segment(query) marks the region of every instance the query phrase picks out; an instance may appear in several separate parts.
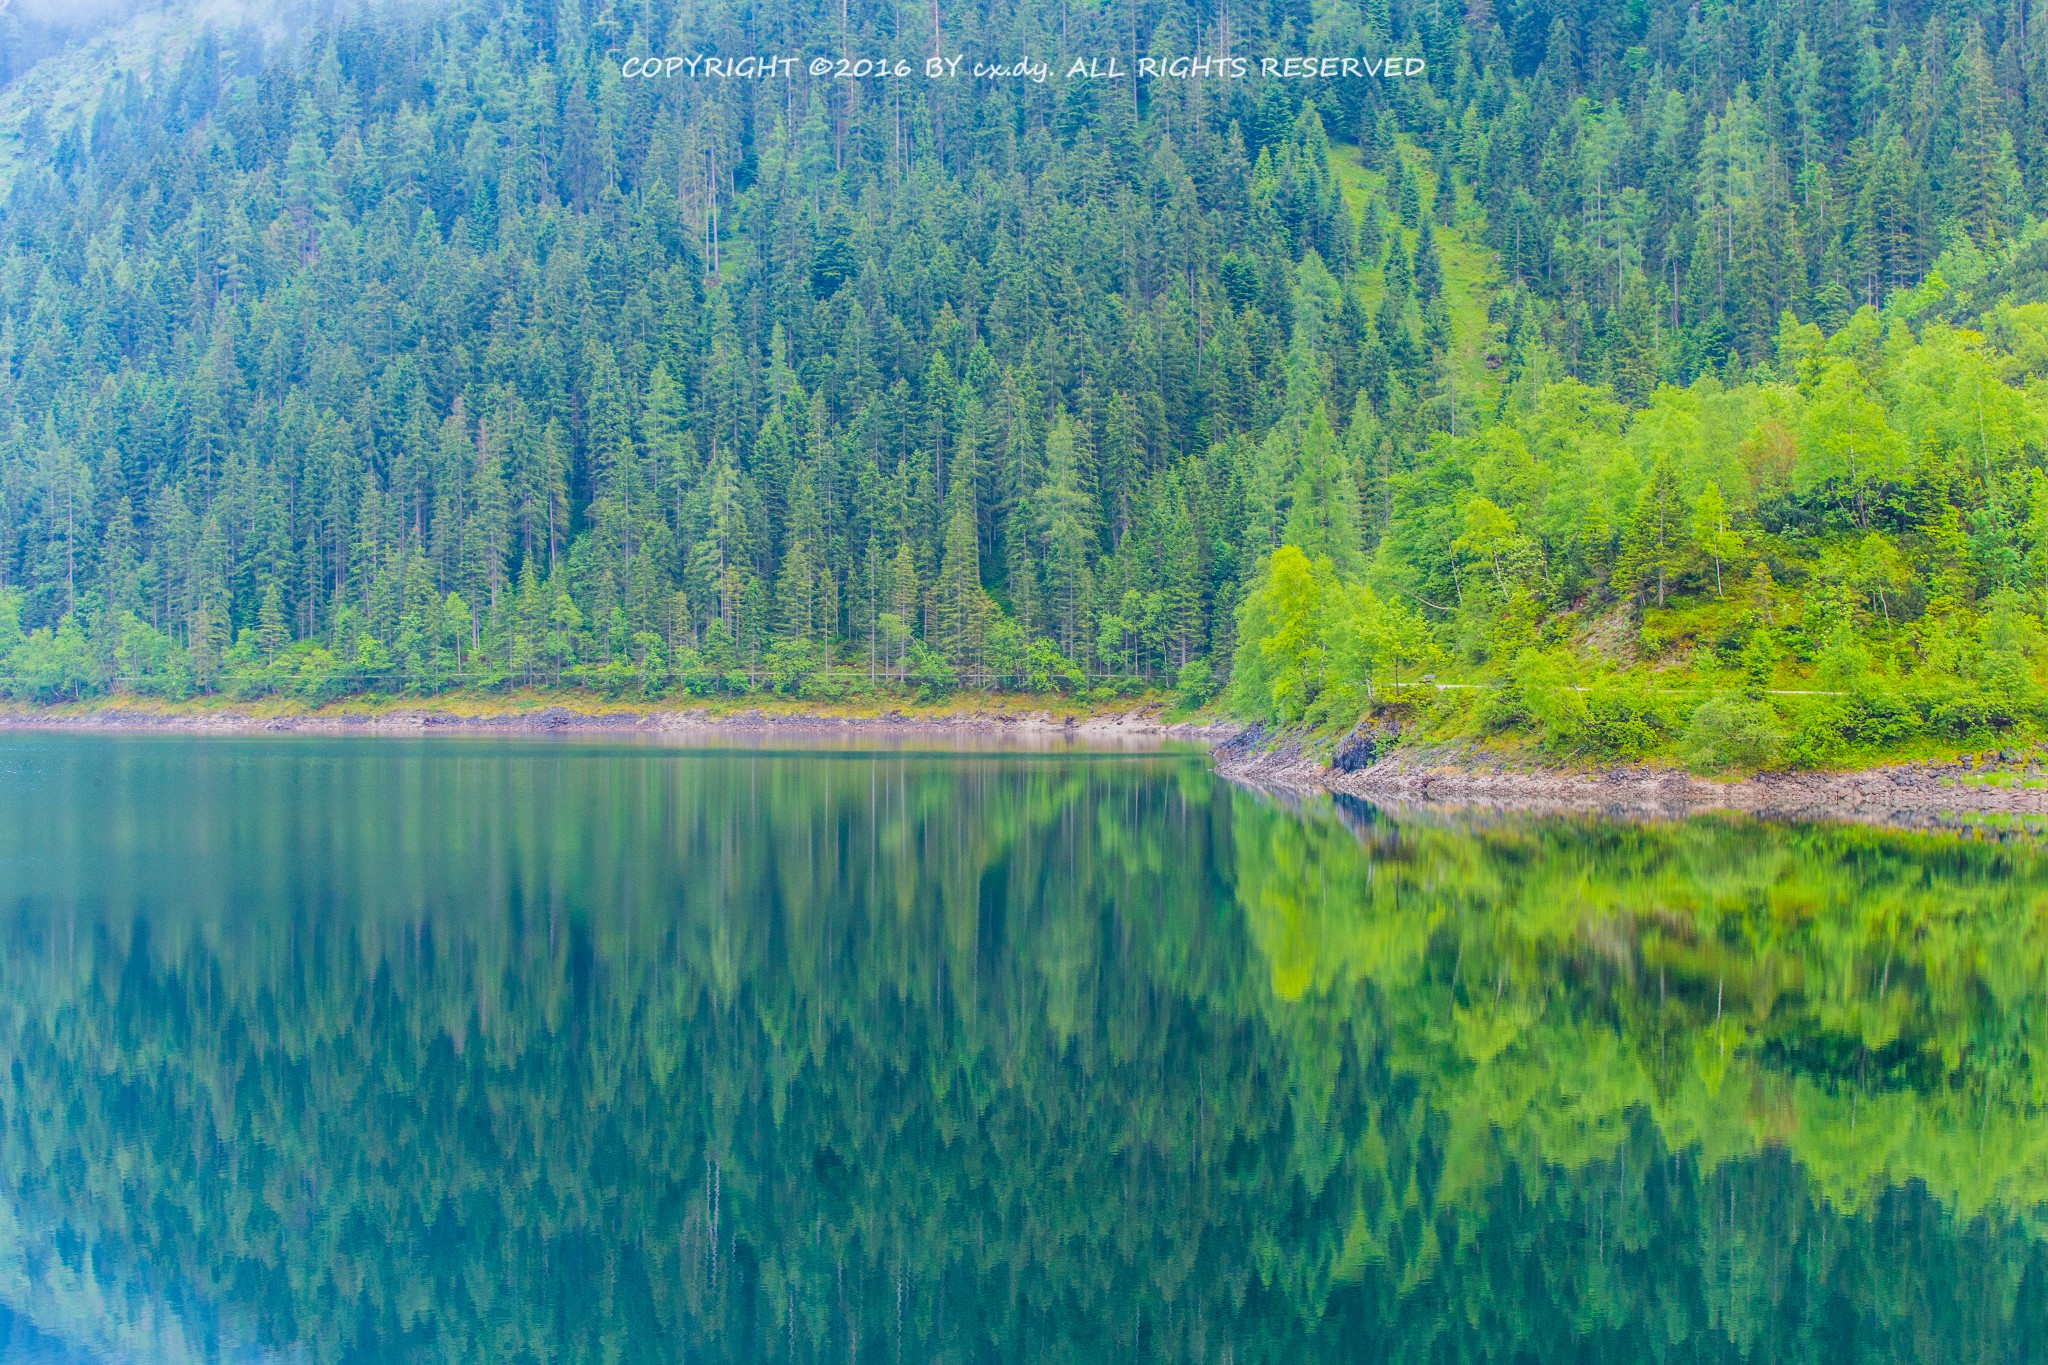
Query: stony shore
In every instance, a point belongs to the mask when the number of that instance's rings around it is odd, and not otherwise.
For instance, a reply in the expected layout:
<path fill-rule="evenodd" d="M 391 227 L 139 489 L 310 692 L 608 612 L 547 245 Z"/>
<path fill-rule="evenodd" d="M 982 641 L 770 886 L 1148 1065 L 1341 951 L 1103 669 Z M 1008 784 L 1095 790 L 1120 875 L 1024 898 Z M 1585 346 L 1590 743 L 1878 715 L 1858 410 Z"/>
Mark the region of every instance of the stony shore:
<path fill-rule="evenodd" d="M 1669 767 L 1623 766 L 1581 771 L 1511 765 L 1447 746 L 1404 746 L 1351 772 L 1340 772 L 1283 738 L 1274 743 L 1253 729 L 1215 745 L 1216 771 L 1246 785 L 1292 790 L 1317 789 L 1343 793 L 1386 807 L 1549 814 L 1585 813 L 1627 818 L 1676 818 L 1714 810 L 1787 820 L 1824 820 L 1920 827 L 1983 824 L 1987 818 L 2038 827 L 2048 816 L 2048 751 L 2003 749 L 1946 761 L 1907 763 L 1856 771 L 1764 772 L 1732 780 L 1714 780 Z"/>
<path fill-rule="evenodd" d="M 110 733 L 373 735 L 465 734 L 629 736 L 682 739 L 720 735 L 913 739 L 921 737 L 959 741 L 1183 741 L 1212 744 L 1239 734 L 1242 727 L 1230 722 L 1176 723 L 1161 720 L 1156 706 L 1123 711 L 1077 712 L 1023 709 L 835 711 L 828 709 L 666 708 L 554 704 L 523 708 L 472 709 L 431 705 L 311 710 L 130 705 L 0 709 L 0 731 L 60 731 Z"/>
<path fill-rule="evenodd" d="M 1971 824 L 2008 817 L 2023 827 L 2048 823 L 2048 751 L 2004 749 L 1936 762 L 1907 763 L 1858 771 L 1771 772 L 1718 781 L 1670 768 L 1631 765 L 1581 771 L 1530 766 L 1448 746 L 1401 744 L 1376 760 L 1341 771 L 1288 735 L 1272 736 L 1228 721 L 1168 722 L 1156 707 L 1094 712 L 992 708 L 859 712 L 818 709 L 609 706 L 594 704 L 472 709 L 431 705 L 298 711 L 134 705 L 0 709 L 0 729 L 138 733 L 369 735 L 467 734 L 634 737 L 681 742 L 693 738 L 925 741 L 977 745 L 1076 743 L 1103 746 L 1181 741 L 1210 746 L 1218 774 L 1242 785 L 1273 790 L 1336 792 L 1392 808 L 1676 818 L 1712 810 L 1791 820 L 1836 820 L 1910 826 Z"/>

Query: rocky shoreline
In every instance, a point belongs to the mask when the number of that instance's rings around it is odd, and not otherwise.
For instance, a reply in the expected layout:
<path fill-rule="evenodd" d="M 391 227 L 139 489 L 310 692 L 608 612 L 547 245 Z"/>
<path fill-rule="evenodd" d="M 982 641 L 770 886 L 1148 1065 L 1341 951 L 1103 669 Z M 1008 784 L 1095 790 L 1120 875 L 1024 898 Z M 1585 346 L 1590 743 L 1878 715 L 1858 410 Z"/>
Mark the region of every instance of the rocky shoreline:
<path fill-rule="evenodd" d="M 384 735 L 452 734 L 676 738 L 713 735 L 872 738 L 1095 743 L 1182 741 L 1211 744 L 1238 734 L 1243 728 L 1231 722 L 1165 722 L 1153 706 L 1122 712 L 1076 713 L 998 709 L 926 712 L 890 710 L 872 714 L 812 710 L 610 707 L 598 705 L 588 709 L 556 703 L 529 709 L 464 710 L 432 706 L 275 712 L 226 708 L 162 708 L 131 705 L 0 710 L 0 730 L 111 733 L 187 733 L 233 735 Z"/>
<path fill-rule="evenodd" d="M 1768 772 L 1721 782 L 1667 767 L 1621 766 L 1587 771 L 1526 766 L 1451 746 L 1386 743 L 1390 737 L 1353 736 L 1337 746 L 1335 764 L 1297 737 L 1226 721 L 1168 722 L 1155 706 L 1096 713 L 996 708 L 839 714 L 827 709 L 680 709 L 554 703 L 529 709 L 463 709 L 437 706 L 299 711 L 121 705 L 0 709 L 0 730 L 203 734 L 610 736 L 676 741 L 694 738 L 919 741 L 1022 747 L 1070 743 L 1112 748 L 1184 741 L 1209 746 L 1218 775 L 1244 786 L 1276 791 L 1340 793 L 1389 809 L 1540 814 L 1595 814 L 1619 818 L 1668 819 L 1717 810 L 1785 820 L 1820 820 L 1927 827 L 1974 825 L 2006 817 L 2022 826 L 2048 825 L 2048 749 L 2001 750 L 1940 762 L 1907 763 L 1859 771 Z"/>
<path fill-rule="evenodd" d="M 1346 794 L 1383 807 L 1535 814 L 1595 814 L 1620 818 L 1672 819 L 1715 810 L 1790 821 L 1836 821 L 1918 827 L 1972 826 L 2007 817 L 2023 826 L 2048 822 L 2048 751 L 2006 749 L 1940 762 L 1907 763 L 1857 771 L 1765 772 L 1722 782 L 1675 769 L 1631 765 L 1584 771 L 1514 766 L 1447 746 L 1403 747 L 1344 772 L 1284 737 L 1268 738 L 1254 728 L 1215 745 L 1217 773 L 1245 785 L 1290 790 L 1317 789 Z"/>

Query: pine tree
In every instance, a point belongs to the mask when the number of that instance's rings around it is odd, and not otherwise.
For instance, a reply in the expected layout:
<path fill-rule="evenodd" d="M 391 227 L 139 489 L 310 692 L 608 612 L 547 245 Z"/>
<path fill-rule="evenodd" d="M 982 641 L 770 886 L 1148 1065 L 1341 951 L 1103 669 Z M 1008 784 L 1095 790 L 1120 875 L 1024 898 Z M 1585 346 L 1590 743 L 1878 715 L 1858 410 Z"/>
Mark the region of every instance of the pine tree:
<path fill-rule="evenodd" d="M 1157 555 L 1159 561 L 1166 659 L 1178 671 L 1201 651 L 1204 633 L 1201 570 L 1194 524 L 1187 507 L 1181 481 L 1171 474 L 1160 479 Z"/>
<path fill-rule="evenodd" d="M 1978 244 L 1987 244 L 1997 235 L 2004 220 L 2006 187 L 2017 178 L 2010 132 L 2002 126 L 2002 115 L 1981 28 L 1973 19 L 1965 27 L 1964 38 L 1952 63 L 1949 85 L 1953 93 L 1953 143 L 1944 172 L 1950 213 Z"/>
<path fill-rule="evenodd" d="M 1617 589 L 1640 595 L 1654 582 L 1657 604 L 1661 609 L 1666 603 L 1669 578 L 1682 570 L 1689 553 L 1687 509 L 1681 496 L 1675 472 L 1668 456 L 1659 455 L 1640 492 L 1623 538 L 1612 576 Z"/>
<path fill-rule="evenodd" d="M 1379 267 L 1386 238 L 1383 209 L 1376 197 L 1368 196 L 1360 219 L 1355 250 L 1358 262 L 1364 269 L 1370 270 Z"/>
<path fill-rule="evenodd" d="M 285 156 L 284 175 L 285 198 L 299 224 L 304 248 L 309 251 L 314 243 L 317 225 L 335 209 L 336 200 L 328 172 L 327 158 L 321 147 L 317 133 L 318 116 L 310 100 L 302 99 L 294 118 L 294 131 Z"/>
<path fill-rule="evenodd" d="M 1657 384 L 1660 365 L 1653 305 L 1646 285 L 1640 274 L 1632 274 L 1624 290 L 1620 306 L 1609 314 L 1606 346 L 1613 386 L 1616 396 L 1632 406 L 1644 403 Z"/>
<path fill-rule="evenodd" d="M 1425 305 L 1436 300 L 1441 294 L 1443 282 L 1442 272 L 1433 227 L 1424 221 L 1418 234 L 1414 260 L 1414 289 L 1418 301 Z"/>
<path fill-rule="evenodd" d="M 1034 498 L 1039 531 L 1044 547 L 1045 598 L 1057 640 L 1068 658 L 1078 657 L 1079 644 L 1087 635 L 1087 606 L 1093 581 L 1089 559 L 1094 540 L 1093 503 L 1082 483 L 1080 444 L 1072 420 L 1061 411 L 1046 442 L 1046 478 Z"/>
<path fill-rule="evenodd" d="M 1893 131 L 1884 137 L 1868 171 L 1859 201 L 1856 234 L 1867 281 L 1866 302 L 1877 305 L 1892 288 L 1908 282 L 1917 268 L 1919 255 L 1917 214 L 1912 199 L 1913 170 L 1909 151 L 1901 135 Z"/>
<path fill-rule="evenodd" d="M 1400 233 L 1396 232 L 1392 237 L 1383 269 L 1383 288 L 1386 297 L 1405 303 L 1413 287 L 1413 277 L 1409 256 Z"/>
<path fill-rule="evenodd" d="M 827 587 L 831 579 L 812 469 L 807 462 L 799 466 L 792 480 L 788 535 L 776 587 L 777 639 L 808 646 L 827 636 L 835 624 Z"/>
<path fill-rule="evenodd" d="M 943 553 L 937 580 L 933 583 L 930 643 L 964 675 L 977 665 L 984 627 L 984 594 L 980 583 L 972 501 L 965 486 L 957 481 L 950 496 Z"/>
<path fill-rule="evenodd" d="M 894 623 L 895 634 L 893 663 L 900 671 L 901 661 L 909 643 L 916 638 L 922 596 L 915 558 L 908 541 L 899 541 L 898 549 L 890 565 L 890 618 Z"/>
<path fill-rule="evenodd" d="M 478 424 L 474 470 L 470 491 L 470 522 L 463 541 L 467 559 L 462 578 L 474 598 L 495 613 L 507 569 L 510 546 L 510 512 L 498 439 L 487 422 Z"/>
<path fill-rule="evenodd" d="M 1395 205 L 1400 222 L 1410 229 L 1418 227 L 1422 220 L 1420 194 L 1416 175 L 1409 170 L 1402 154 L 1397 149 L 1390 154 L 1387 162 L 1388 196 Z"/>
<path fill-rule="evenodd" d="M 1111 549 L 1120 544 L 1130 526 L 1132 493 L 1139 474 L 1140 455 L 1134 416 L 1124 393 L 1120 390 L 1111 394 L 1106 410 L 1099 462 L 1102 499 L 1101 517 L 1110 534 Z"/>
<path fill-rule="evenodd" d="M 1361 575 L 1364 569 L 1356 484 L 1324 407 L 1318 404 L 1299 444 L 1284 540 L 1301 548 L 1312 560 L 1329 559 L 1339 574 L 1350 579 Z"/>
<path fill-rule="evenodd" d="M 698 452 L 686 395 L 664 361 L 657 361 L 648 378 L 646 397 L 641 418 L 641 429 L 649 464 L 659 488 L 662 511 L 672 534 L 681 530 L 683 500 L 696 478 Z"/>
<path fill-rule="evenodd" d="M 257 643 L 266 664 L 274 662 L 289 642 L 290 637 L 285 619 L 282 595 L 277 584 L 273 581 L 264 587 L 258 614 Z"/>

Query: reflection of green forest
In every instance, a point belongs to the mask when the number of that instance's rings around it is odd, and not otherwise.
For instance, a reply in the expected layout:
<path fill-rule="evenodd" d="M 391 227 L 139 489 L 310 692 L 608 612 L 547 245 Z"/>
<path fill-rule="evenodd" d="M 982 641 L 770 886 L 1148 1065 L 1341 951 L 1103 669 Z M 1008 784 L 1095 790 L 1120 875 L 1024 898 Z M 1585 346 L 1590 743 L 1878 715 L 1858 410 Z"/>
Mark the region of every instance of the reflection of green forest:
<path fill-rule="evenodd" d="M 1282 1015 L 1354 998 L 1363 984 L 1382 1013 L 1391 1067 L 1422 1079 L 1459 1133 L 1521 1132 L 1541 1159 L 1575 1167 L 1618 1146 L 1632 1111 L 1646 1108 L 1670 1146 L 1697 1149 L 1711 1162 L 1782 1144 L 1833 1202 L 1853 1209 L 1882 1185 L 1915 1178 L 1965 1214 L 2048 1203 L 2048 1074 L 2036 1045 L 2048 1032 L 2048 850 L 1835 826 L 1785 830 L 1717 819 L 1649 826 L 1584 821 L 1472 826 L 1321 821 L 1247 808 L 1234 820 L 1237 876 L 1253 937 L 1269 961 Z M 1480 1145 L 1453 1183 L 1491 1184 L 1499 1154 Z"/>
<path fill-rule="evenodd" d="M 62 741 L 13 742 L 0 762 L 0 1189 L 45 1236 L 43 1277 L 101 1275 L 223 1334 L 312 1344 L 314 1359 L 783 1359 L 2019 1360 L 2048 1349 L 2048 1262 L 2029 1219 L 2045 1188 L 2031 1032 L 2048 1027 L 2047 857 L 2030 850 L 1899 835 L 1726 826 L 1382 824 L 1321 807 L 1297 812 L 1222 786 L 1186 758 L 697 755 L 571 748 Z"/>

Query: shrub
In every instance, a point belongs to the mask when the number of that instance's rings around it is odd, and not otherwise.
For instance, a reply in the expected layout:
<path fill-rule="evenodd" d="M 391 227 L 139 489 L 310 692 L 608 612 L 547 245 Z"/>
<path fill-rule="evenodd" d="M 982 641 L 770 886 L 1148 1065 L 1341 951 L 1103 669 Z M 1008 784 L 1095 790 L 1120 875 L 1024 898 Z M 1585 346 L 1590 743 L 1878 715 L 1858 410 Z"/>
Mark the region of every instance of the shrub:
<path fill-rule="evenodd" d="M 1853 747 L 1884 748 L 1922 734 L 1927 727 L 1920 710 L 1906 700 L 1888 692 L 1866 687 L 1852 696 L 1821 699 L 1803 708 L 1787 754 L 1797 765 L 1823 765 L 1841 759 Z"/>
<path fill-rule="evenodd" d="M 1029 644 L 1024 671 L 1024 686 L 1027 691 L 1037 693 L 1064 692 L 1071 694 L 1078 692 L 1086 683 L 1080 668 L 1064 655 L 1052 641 L 1040 637 Z"/>
<path fill-rule="evenodd" d="M 1788 758 L 1797 766 L 1823 766 L 1839 759 L 1848 747 L 1848 737 L 1854 721 L 1851 704 L 1844 699 L 1826 698 L 1808 705 L 1801 710 L 1787 752 Z"/>
<path fill-rule="evenodd" d="M 1928 728 L 1936 735 L 1946 739 L 1961 740 L 1994 732 L 2009 730 L 2016 723 L 2015 709 L 2005 698 L 1994 696 L 1977 687 L 1938 695 L 1928 700 L 1926 706 Z"/>
<path fill-rule="evenodd" d="M 1658 711 L 1654 697 L 1633 680 L 1608 678 L 1593 685 L 1585 694 L 1585 718 L 1581 733 L 1580 747 L 1594 757 L 1610 760 L 1636 760 L 1655 747 L 1669 730 L 1664 718 Z"/>
<path fill-rule="evenodd" d="M 317 706 L 333 700 L 346 693 L 347 677 L 333 653 L 315 642 L 301 641 L 288 648 L 272 665 L 271 672 L 279 680 L 276 685 L 303 702 Z M 181 678 L 173 675 L 165 685 L 168 689 L 178 689 L 186 685 Z M 182 691 L 170 690 L 167 695 L 182 695 Z"/>
<path fill-rule="evenodd" d="M 919 641 L 913 641 L 910 646 L 907 662 L 907 679 L 915 685 L 918 700 L 928 702 L 936 700 L 954 691 L 959 685 L 958 673 L 944 656 Z"/>
<path fill-rule="evenodd" d="M 797 694 L 825 664 L 824 652 L 809 642 L 783 641 L 772 646 L 762 661 L 768 682 L 774 691 L 786 695 Z"/>
<path fill-rule="evenodd" d="M 671 673 L 689 697 L 702 698 L 731 690 L 728 676 L 707 664 L 694 649 L 682 649 Z"/>
<path fill-rule="evenodd" d="M 18 589 L 0 589 L 0 675 L 4 675 L 7 656 L 24 639 L 21 625 L 22 595 Z"/>
<path fill-rule="evenodd" d="M 1771 762 L 1784 740 L 1775 712 L 1765 701 L 1731 696 L 1713 696 L 1694 711 L 1680 745 L 1688 766 L 1697 771 L 1754 770 Z"/>
<path fill-rule="evenodd" d="M 1589 717 L 1583 694 L 1575 687 L 1569 662 L 1535 650 L 1526 650 L 1516 657 L 1512 673 L 1513 704 L 1539 731 L 1543 749 L 1566 755 L 1580 750 Z M 1505 713 L 1505 693 L 1501 702 L 1490 701 L 1481 711 L 1495 710 Z"/>
<path fill-rule="evenodd" d="M 1523 687 L 1513 683 L 1496 688 L 1488 688 L 1481 691 L 1474 705 L 1475 720 L 1485 734 L 1495 734 L 1541 728 L 1537 716 L 1530 707 Z"/>
<path fill-rule="evenodd" d="M 1003 614 L 990 627 L 983 646 L 984 664 L 988 672 L 991 689 L 999 689 L 1006 684 L 1015 684 L 1023 678 L 1027 665 L 1027 646 L 1021 629 L 1012 617 Z"/>
<path fill-rule="evenodd" d="M 10 691 L 17 697 L 44 702 L 79 698 L 93 683 L 89 647 L 75 615 L 66 614 L 56 629 L 45 628 L 32 631 L 15 646 L 8 658 L 13 676 Z"/>
<path fill-rule="evenodd" d="M 2037 692 L 2031 673 L 2034 662 L 2048 651 L 2048 640 L 2044 640 L 2042 630 L 2017 593 L 2009 588 L 1992 596 L 1977 629 L 1977 672 L 1986 690 L 2016 706 Z"/>
<path fill-rule="evenodd" d="M 1175 688 L 1179 705 L 1190 710 L 1203 706 L 1214 694 L 1215 688 L 1211 669 L 1207 658 L 1196 658 L 1190 660 L 1182 666 L 1176 678 Z"/>
<path fill-rule="evenodd" d="M 137 694 L 183 698 L 189 691 L 191 683 L 184 651 L 167 635 L 155 629 L 132 612 L 123 611 L 116 622 L 118 633 L 114 649 L 114 682 L 117 687 Z M 332 656 L 320 649 L 323 669 L 328 673 L 335 671 Z M 4 621 L 0 621 L 0 637 L 4 637 Z"/>
<path fill-rule="evenodd" d="M 829 669 L 820 669 L 804 678 L 798 685 L 797 694 L 801 699 L 808 701 L 838 701 L 844 699 L 852 688 L 848 680 L 836 675 Z M 864 677 L 858 686 L 865 688 Z"/>
<path fill-rule="evenodd" d="M 1907 701 L 1889 692 L 1866 689 L 1855 695 L 1848 711 L 1848 732 L 1857 743 L 1877 747 L 1892 745 L 1919 735 L 1924 727 L 1920 713 Z"/>
<path fill-rule="evenodd" d="M 608 662 L 594 662 L 572 666 L 565 671 L 564 677 L 574 685 L 592 690 L 609 699 L 619 699 L 639 686 L 640 671 L 629 658 L 621 657 Z"/>
<path fill-rule="evenodd" d="M 639 691 L 643 697 L 651 699 L 659 696 L 666 690 L 669 680 L 667 664 L 661 652 L 662 637 L 652 631 L 640 631 L 633 636 L 634 651 L 639 660 L 638 671 Z"/>

